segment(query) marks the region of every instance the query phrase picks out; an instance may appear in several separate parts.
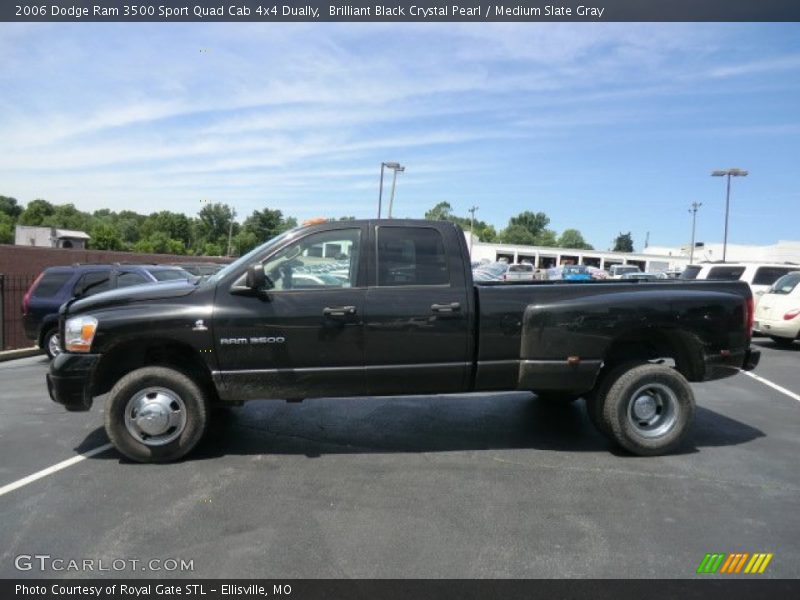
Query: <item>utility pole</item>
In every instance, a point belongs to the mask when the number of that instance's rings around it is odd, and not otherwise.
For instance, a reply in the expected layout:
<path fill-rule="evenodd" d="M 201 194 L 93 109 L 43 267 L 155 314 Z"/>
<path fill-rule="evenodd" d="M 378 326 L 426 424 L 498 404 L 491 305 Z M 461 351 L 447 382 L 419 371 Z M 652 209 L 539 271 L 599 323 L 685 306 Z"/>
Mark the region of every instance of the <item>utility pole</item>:
<path fill-rule="evenodd" d="M 696 213 L 698 212 L 699 208 L 703 204 L 700 202 L 693 202 L 689 211 L 692 215 L 692 231 L 691 235 L 690 256 L 690 260 L 689 265 L 693 264 L 693 258 L 695 246 L 696 217 Z"/>
<path fill-rule="evenodd" d="M 470 220 L 470 240 L 469 247 L 470 261 L 472 257 L 472 249 L 474 230 L 474 218 L 475 212 L 480 208 L 476 205 L 472 205 L 468 211 L 471 215 Z"/>
<path fill-rule="evenodd" d="M 393 208 L 393 204 L 395 196 L 397 173 L 406 171 L 404 166 L 399 166 L 393 169 L 394 174 L 393 177 L 388 212 L 388 217 L 389 219 L 393 218 L 392 212 Z"/>

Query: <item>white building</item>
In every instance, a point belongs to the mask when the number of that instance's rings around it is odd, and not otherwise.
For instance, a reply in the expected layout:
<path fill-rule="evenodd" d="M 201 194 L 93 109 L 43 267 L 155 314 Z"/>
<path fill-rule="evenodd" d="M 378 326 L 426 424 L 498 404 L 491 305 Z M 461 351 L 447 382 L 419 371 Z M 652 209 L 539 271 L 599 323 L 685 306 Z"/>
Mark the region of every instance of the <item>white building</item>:
<path fill-rule="evenodd" d="M 513 244 L 479 242 L 476 236 L 472 239 L 471 250 L 472 261 L 496 261 L 504 257 L 509 262 L 529 262 L 538 268 L 546 268 L 567 264 L 582 264 L 607 269 L 614 264 L 636 264 L 642 271 L 651 272 L 683 269 L 688 263 L 688 256 L 677 253 L 672 255 L 652 252 L 642 253 L 634 253 L 592 250 L 583 250 L 564 248 L 517 245 Z M 469 244 L 470 232 L 465 232 Z"/>
<path fill-rule="evenodd" d="M 782 240 L 774 244 L 762 246 L 733 244 L 727 244 L 726 262 L 753 262 L 782 263 L 786 262 L 800 264 L 800 241 L 788 241 Z M 697 243 L 694 253 L 694 263 L 717 261 L 721 261 L 723 254 L 723 244 L 719 243 L 703 244 L 705 243 Z M 652 246 L 644 250 L 644 254 L 650 254 L 689 257 L 689 245 L 681 247 L 658 247 Z"/>
<path fill-rule="evenodd" d="M 15 230 L 15 245 L 19 245 L 56 248 L 62 248 L 85 249 L 90 236 L 86 232 L 48 227 L 16 225 Z"/>

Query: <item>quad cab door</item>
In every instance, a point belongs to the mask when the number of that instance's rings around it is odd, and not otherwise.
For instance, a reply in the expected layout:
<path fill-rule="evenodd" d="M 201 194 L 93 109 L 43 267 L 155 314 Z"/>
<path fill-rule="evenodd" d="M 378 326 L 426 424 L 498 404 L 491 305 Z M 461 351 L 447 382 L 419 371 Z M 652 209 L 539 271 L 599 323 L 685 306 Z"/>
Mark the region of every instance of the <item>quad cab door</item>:
<path fill-rule="evenodd" d="M 244 281 L 244 272 L 228 290 L 221 286 L 217 291 L 214 316 L 214 338 L 224 396 L 231 401 L 261 398 L 300 398 L 343 395 L 363 395 L 366 391 L 364 368 L 364 287 L 365 267 L 361 241 L 366 238 L 366 227 L 355 226 L 343 229 L 317 229 L 281 247 L 258 263 L 268 279 L 267 289 L 259 295 L 241 295 L 235 291 Z"/>
<path fill-rule="evenodd" d="M 456 236 L 462 235 L 454 228 L 441 229 L 433 226 L 383 224 L 370 229 L 373 262 L 370 266 L 370 284 L 366 293 L 365 340 L 368 393 L 378 395 L 462 392 L 466 388 L 471 366 L 472 330 L 471 288 L 467 289 L 461 245 Z"/>

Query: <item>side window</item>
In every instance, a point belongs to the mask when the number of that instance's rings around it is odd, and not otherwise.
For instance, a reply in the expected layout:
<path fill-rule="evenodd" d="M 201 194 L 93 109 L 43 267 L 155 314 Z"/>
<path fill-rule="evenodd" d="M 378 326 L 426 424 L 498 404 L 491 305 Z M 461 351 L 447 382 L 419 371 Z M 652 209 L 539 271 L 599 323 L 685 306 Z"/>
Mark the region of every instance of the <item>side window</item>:
<path fill-rule="evenodd" d="M 272 281 L 274 290 L 305 289 L 346 288 L 356 287 L 360 252 L 360 228 L 315 233 L 305 237 L 281 250 L 264 262 L 263 267 L 266 275 Z"/>
<path fill-rule="evenodd" d="M 444 245 L 440 232 L 433 228 L 381 226 L 377 230 L 377 278 L 378 286 L 448 285 L 450 280 Z"/>
<path fill-rule="evenodd" d="M 96 271 L 85 273 L 78 281 L 73 289 L 73 294 L 80 294 L 84 296 L 90 296 L 110 289 L 110 271 L 105 270 L 103 271 Z"/>
<path fill-rule="evenodd" d="M 121 288 L 148 283 L 149 283 L 147 279 L 139 273 L 131 272 L 123 272 L 118 275 L 117 280 L 117 287 Z"/>
<path fill-rule="evenodd" d="M 55 271 L 45 273 L 33 291 L 31 296 L 42 298 L 47 298 L 55 296 L 66 282 L 72 277 L 73 273 L 66 271 L 63 272 Z"/>
<path fill-rule="evenodd" d="M 745 269 L 745 267 L 719 266 L 710 269 L 707 279 L 710 280 L 725 280 L 732 281 L 739 280 Z"/>

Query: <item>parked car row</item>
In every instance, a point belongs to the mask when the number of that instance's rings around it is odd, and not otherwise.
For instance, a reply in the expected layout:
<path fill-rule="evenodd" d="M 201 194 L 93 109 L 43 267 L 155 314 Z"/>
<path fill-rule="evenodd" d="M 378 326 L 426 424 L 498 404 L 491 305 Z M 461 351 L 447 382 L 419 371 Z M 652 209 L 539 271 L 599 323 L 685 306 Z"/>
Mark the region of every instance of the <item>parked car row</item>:
<path fill-rule="evenodd" d="M 156 284 L 169 281 L 182 280 L 196 281 L 208 276 L 212 270 L 216 271 L 223 266 L 210 263 L 198 263 L 196 274 L 189 270 L 195 266 L 188 263 L 176 265 L 114 263 L 110 264 L 79 264 L 46 268 L 34 281 L 24 296 L 22 304 L 23 324 L 27 337 L 33 341 L 52 359 L 62 351 L 58 330 L 58 313 L 62 304 L 74 297 L 88 297 L 105 291 L 140 285 Z"/>
<path fill-rule="evenodd" d="M 753 331 L 768 336 L 777 344 L 783 346 L 791 346 L 795 340 L 800 339 L 800 269 L 784 275 L 777 280 L 761 297 L 756 310 Z"/>

